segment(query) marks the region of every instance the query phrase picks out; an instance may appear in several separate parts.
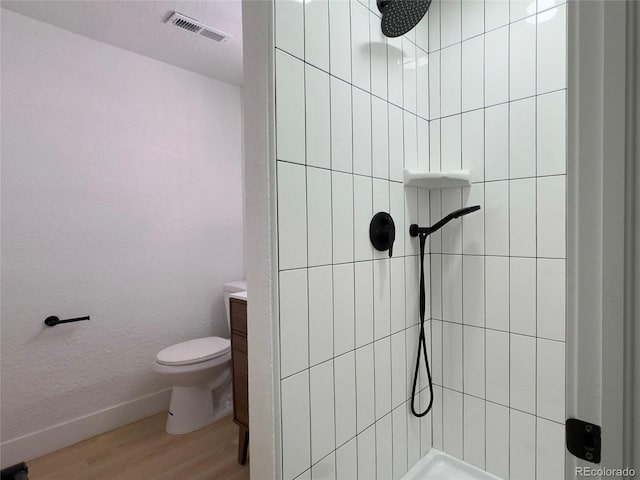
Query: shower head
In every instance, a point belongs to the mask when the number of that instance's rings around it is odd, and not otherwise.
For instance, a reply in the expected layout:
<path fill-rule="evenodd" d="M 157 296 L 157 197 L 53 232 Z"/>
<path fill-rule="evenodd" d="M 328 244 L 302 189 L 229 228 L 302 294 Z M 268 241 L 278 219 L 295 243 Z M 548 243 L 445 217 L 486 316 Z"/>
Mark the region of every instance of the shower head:
<path fill-rule="evenodd" d="M 425 15 L 431 3 L 431 0 L 377 0 L 377 6 L 382 15 L 382 19 L 381 26 L 383 34 L 388 37 L 397 37 L 403 35 L 413 29 Z"/>
<path fill-rule="evenodd" d="M 482 208 L 478 205 L 474 205 L 476 206 L 471 206 L 462 208 L 451 213 L 439 221 L 431 227 L 420 227 L 416 224 L 410 225 L 410 236 L 415 237 L 421 234 L 428 235 L 435 232 L 441 228 L 446 224 L 452 220 L 476 211 Z"/>

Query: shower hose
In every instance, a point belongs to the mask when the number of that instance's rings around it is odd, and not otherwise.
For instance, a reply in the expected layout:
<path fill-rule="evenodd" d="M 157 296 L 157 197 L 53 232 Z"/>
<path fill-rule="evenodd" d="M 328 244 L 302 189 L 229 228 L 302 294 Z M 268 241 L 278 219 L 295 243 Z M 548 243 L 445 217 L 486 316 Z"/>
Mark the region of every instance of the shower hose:
<path fill-rule="evenodd" d="M 420 271 L 420 328 L 416 362 L 412 390 L 412 396 L 411 409 L 413 414 L 417 417 L 423 417 L 430 411 L 433 405 L 433 387 L 431 373 L 427 354 L 425 328 L 425 319 L 426 297 L 425 290 L 424 267 L 425 244 L 428 233 L 424 232 L 419 232 L 420 250 L 420 260 L 421 264 Z M 429 403 L 425 410 L 421 412 L 416 409 L 416 397 L 418 394 L 418 382 L 421 353 L 424 357 L 430 394 L 430 398 Z"/>

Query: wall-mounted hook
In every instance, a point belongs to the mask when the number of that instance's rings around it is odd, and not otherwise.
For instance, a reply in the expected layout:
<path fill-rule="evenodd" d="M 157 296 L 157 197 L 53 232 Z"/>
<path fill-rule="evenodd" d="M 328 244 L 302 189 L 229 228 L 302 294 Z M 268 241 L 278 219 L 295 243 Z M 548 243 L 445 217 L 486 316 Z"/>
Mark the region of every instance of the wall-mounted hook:
<path fill-rule="evenodd" d="M 381 251 L 389 250 L 389 257 L 392 257 L 393 248 L 393 244 L 395 240 L 395 224 L 390 214 L 386 212 L 379 212 L 375 214 L 370 223 L 370 227 L 369 231 L 371 244 L 378 250 Z"/>
<path fill-rule="evenodd" d="M 69 319 L 61 320 L 56 316 L 48 316 L 44 321 L 44 322 L 47 326 L 52 327 L 58 325 L 58 324 L 75 322 L 79 321 L 90 320 L 90 316 L 86 316 L 74 318 Z"/>

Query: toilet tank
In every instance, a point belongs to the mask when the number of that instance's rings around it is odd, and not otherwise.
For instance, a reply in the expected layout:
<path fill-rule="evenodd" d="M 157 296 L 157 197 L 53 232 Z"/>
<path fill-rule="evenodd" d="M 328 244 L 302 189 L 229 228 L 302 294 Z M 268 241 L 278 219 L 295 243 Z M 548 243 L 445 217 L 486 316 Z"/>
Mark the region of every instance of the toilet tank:
<path fill-rule="evenodd" d="M 245 280 L 238 281 L 230 282 L 224 284 L 224 300 L 226 312 L 227 323 L 230 333 L 230 311 L 229 296 L 234 293 L 242 292 L 247 290 L 247 285 Z"/>

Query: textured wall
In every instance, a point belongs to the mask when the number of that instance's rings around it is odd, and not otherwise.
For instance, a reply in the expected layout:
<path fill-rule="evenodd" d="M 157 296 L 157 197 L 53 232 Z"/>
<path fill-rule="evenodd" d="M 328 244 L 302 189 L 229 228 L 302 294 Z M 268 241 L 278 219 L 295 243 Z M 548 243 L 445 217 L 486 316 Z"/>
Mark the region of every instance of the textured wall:
<path fill-rule="evenodd" d="M 566 7 L 553 2 L 454 0 L 434 1 L 428 14 L 414 31 L 399 39 L 382 38 L 375 2 L 310 0 L 306 2 L 276 2 L 276 102 L 278 197 L 282 445 L 284 478 L 399 479 L 431 445 L 505 478 L 563 478 L 564 400 Z M 408 402 L 417 336 L 417 242 L 406 234 L 409 223 L 431 224 L 454 209 L 479 203 L 483 210 L 451 224 L 430 239 L 427 325 L 435 388 L 434 412 L 418 421 L 409 414 Z M 428 170 L 472 169 L 473 187 L 432 191 L 402 187 L 402 167 Z M 381 210 L 392 213 L 399 233 L 393 259 L 372 250 L 367 236 L 370 215 Z"/>
<path fill-rule="evenodd" d="M 228 335 L 221 291 L 224 282 L 242 278 L 242 200 L 240 134 L 241 89 L 64 31 L 7 11 L 2 10 L 2 441 L 8 440 L 169 387 L 155 378 L 150 367 L 158 350 L 172 343 L 210 334 Z M 90 314 L 92 321 L 46 329 L 42 319 L 54 313 L 62 318 Z"/>

